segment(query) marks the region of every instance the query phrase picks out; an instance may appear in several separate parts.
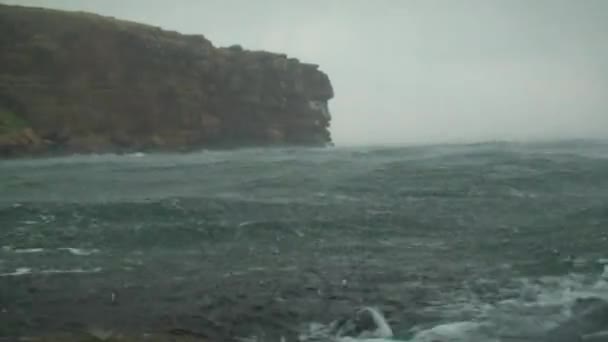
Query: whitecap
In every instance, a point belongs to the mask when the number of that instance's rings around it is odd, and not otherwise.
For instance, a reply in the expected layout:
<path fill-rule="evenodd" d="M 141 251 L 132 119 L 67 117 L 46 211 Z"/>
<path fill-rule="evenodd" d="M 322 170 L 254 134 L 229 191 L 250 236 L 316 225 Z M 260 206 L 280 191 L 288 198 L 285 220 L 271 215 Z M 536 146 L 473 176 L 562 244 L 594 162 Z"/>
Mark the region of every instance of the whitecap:
<path fill-rule="evenodd" d="M 38 273 L 43 274 L 64 274 L 85 273 L 98 273 L 102 271 L 102 268 L 98 267 L 90 269 L 75 268 L 77 269 L 68 269 L 64 270 L 58 269 L 52 269 L 42 270 Z"/>
<path fill-rule="evenodd" d="M 378 309 L 371 307 L 362 307 L 354 312 L 351 316 L 344 319 L 337 320 L 327 325 L 316 323 L 311 323 L 308 330 L 299 336 L 299 341 L 324 341 L 347 342 L 374 342 L 390 341 L 399 342 L 392 339 L 393 331 L 382 314 Z M 364 320 L 366 325 L 372 323 L 374 327 L 368 326 L 364 327 L 360 325 Z"/>
<path fill-rule="evenodd" d="M 43 248 L 26 248 L 24 249 L 15 249 L 11 250 L 15 253 L 26 254 L 42 253 L 46 250 Z"/>
<path fill-rule="evenodd" d="M 99 249 L 85 249 L 66 247 L 61 247 L 63 248 L 58 248 L 58 250 L 65 251 L 77 256 L 88 256 L 94 254 L 99 253 Z"/>
<path fill-rule="evenodd" d="M 132 153 L 127 156 L 140 158 L 142 157 L 145 157 L 146 155 L 145 153 L 141 152 L 134 152 L 136 153 Z"/>
<path fill-rule="evenodd" d="M 41 253 L 45 251 L 45 249 L 43 248 L 14 248 L 13 246 L 7 245 L 6 246 L 2 246 L 2 251 L 7 252 L 11 252 L 15 253 L 24 254 Z"/>
<path fill-rule="evenodd" d="M 28 225 L 34 225 L 39 223 L 38 221 L 30 220 L 25 220 L 27 221 L 22 221 L 23 224 Z"/>
<path fill-rule="evenodd" d="M 17 268 L 14 272 L 8 273 L 4 273 L 0 274 L 0 277 L 15 276 L 19 276 L 29 274 L 32 272 L 31 268 L 21 267 L 23 268 Z"/>
<path fill-rule="evenodd" d="M 58 269 L 49 269 L 37 271 L 34 271 L 30 268 L 24 267 L 20 267 L 22 268 L 18 268 L 13 272 L 0 274 L 0 277 L 17 276 L 27 275 L 32 274 L 71 274 L 94 273 L 98 273 L 102 271 L 102 268 L 98 267 L 90 269 L 84 269 L 80 268 L 72 269 L 64 269 L 66 270 Z"/>
<path fill-rule="evenodd" d="M 465 342 L 473 340 L 478 340 L 478 338 L 474 338 L 475 335 L 478 335 L 482 327 L 482 324 L 470 321 L 465 321 L 461 322 L 456 322 L 439 325 L 427 330 L 424 330 L 416 334 L 413 341 L 418 342 L 445 342 L 449 341 L 451 342 L 460 341 Z M 498 340 L 487 340 L 487 342 L 496 341 Z"/>
<path fill-rule="evenodd" d="M 347 337 L 343 338 L 340 338 L 334 341 L 339 342 L 406 342 L 404 341 L 391 339 L 383 338 L 358 338 Z M 440 342 L 438 341 L 432 341 L 435 342 Z"/>
<path fill-rule="evenodd" d="M 241 228 L 250 226 L 255 225 L 259 223 L 258 221 L 243 221 L 238 224 L 238 228 Z"/>
<path fill-rule="evenodd" d="M 489 342 L 509 340 L 518 341 L 553 341 L 555 336 L 582 336 L 591 341 L 603 341 L 608 334 L 601 318 L 589 316 L 591 320 L 582 325 L 576 323 L 583 315 L 592 314 L 596 310 L 592 304 L 598 301 L 608 301 L 608 279 L 572 274 L 567 276 L 555 277 L 543 277 L 535 279 L 522 279 L 517 291 L 510 287 L 505 289 L 510 298 L 490 304 L 481 302 L 477 304 L 474 298 L 468 301 L 463 301 L 456 297 L 456 303 L 440 301 L 435 305 L 440 307 L 444 317 L 437 324 L 413 327 L 409 330 L 413 337 L 407 342 Z M 398 342 L 391 336 L 371 336 L 351 334 L 341 335 L 336 333 L 335 322 L 329 325 L 311 324 L 307 333 L 300 336 L 300 341 L 365 342 Z M 460 317 L 446 308 L 458 306 L 466 312 L 471 305 L 476 306 L 475 313 L 471 318 Z M 603 275 L 608 277 L 608 264 Z M 600 305 L 597 309 L 604 310 Z"/>

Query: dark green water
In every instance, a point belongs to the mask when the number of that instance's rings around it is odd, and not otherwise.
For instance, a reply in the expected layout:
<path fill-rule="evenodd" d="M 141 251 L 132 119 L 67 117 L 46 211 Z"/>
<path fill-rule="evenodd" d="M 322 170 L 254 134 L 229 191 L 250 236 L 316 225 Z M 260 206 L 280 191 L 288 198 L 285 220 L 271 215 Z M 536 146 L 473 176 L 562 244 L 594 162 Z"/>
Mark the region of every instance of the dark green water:
<path fill-rule="evenodd" d="M 155 331 L 182 328 L 217 336 L 286 335 L 307 330 L 310 322 L 326 323 L 360 305 L 374 305 L 384 312 L 398 339 L 409 339 L 414 333 L 436 327 L 466 341 L 498 341 L 499 336 L 533 334 L 555 326 L 568 317 L 567 308 L 575 298 L 587 295 L 608 298 L 608 286 L 602 278 L 608 252 L 608 144 L 596 142 L 561 142 L 538 144 L 490 144 L 386 148 L 264 149 L 186 154 L 106 155 L 0 161 L 0 247 L 0 336 L 26 335 L 46 331 L 90 329 L 97 327 L 114 330 Z M 490 332 L 475 325 L 492 323 Z M 426 341 L 422 332 L 415 341 Z"/>

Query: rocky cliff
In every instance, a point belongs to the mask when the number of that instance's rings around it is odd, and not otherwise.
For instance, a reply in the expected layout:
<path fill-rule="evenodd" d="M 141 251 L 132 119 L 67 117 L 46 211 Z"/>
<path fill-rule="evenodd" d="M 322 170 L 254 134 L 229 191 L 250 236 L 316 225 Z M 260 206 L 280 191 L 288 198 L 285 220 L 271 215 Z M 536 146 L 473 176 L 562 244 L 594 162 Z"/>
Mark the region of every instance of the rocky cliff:
<path fill-rule="evenodd" d="M 286 144 L 322 145 L 330 142 L 328 100 L 333 97 L 333 90 L 328 77 L 314 64 L 303 63 L 286 55 L 259 51 L 247 51 L 238 46 L 217 49 L 203 35 L 185 35 L 155 27 L 86 13 L 0 5 L 0 155 L 6 156 L 37 152 L 114 152 L 140 150 L 180 150 L 203 147 L 225 147 Z"/>

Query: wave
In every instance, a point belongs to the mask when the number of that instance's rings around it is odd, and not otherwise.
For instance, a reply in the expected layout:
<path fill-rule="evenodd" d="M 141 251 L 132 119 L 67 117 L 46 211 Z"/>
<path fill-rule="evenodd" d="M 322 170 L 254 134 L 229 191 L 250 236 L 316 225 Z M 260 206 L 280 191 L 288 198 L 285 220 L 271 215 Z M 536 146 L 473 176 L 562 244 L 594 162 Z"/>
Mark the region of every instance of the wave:
<path fill-rule="evenodd" d="M 64 251 L 76 256 L 87 256 L 101 252 L 97 249 L 89 249 L 69 247 L 62 247 L 50 249 L 48 248 L 14 248 L 11 246 L 3 246 L 1 251 L 8 252 L 12 252 L 18 254 L 34 254 L 50 252 L 57 251 Z"/>
<path fill-rule="evenodd" d="M 78 268 L 70 269 L 46 269 L 34 270 L 31 268 L 25 267 L 21 267 L 12 272 L 4 273 L 0 273 L 0 277 L 13 277 L 29 275 L 40 275 L 63 274 L 79 274 L 98 273 L 102 271 L 102 267 L 97 267 L 89 269 Z"/>
<path fill-rule="evenodd" d="M 520 280 L 519 295 L 493 303 L 462 303 L 456 305 L 475 306 L 479 309 L 475 318 L 467 320 L 449 320 L 429 325 L 411 327 L 408 333 L 395 337 L 391 328 L 384 317 L 378 310 L 371 308 L 358 309 L 351 317 L 338 319 L 328 324 L 312 323 L 300 336 L 300 341 L 307 342 L 327 341 L 338 342 L 487 342 L 509 341 L 522 342 L 528 341 L 569 342 L 582 340 L 603 341 L 608 331 L 608 265 L 603 274 L 592 281 L 586 276 L 574 274 L 561 277 L 543 277 L 533 280 L 525 278 Z M 365 313 L 372 318 L 361 319 L 361 312 Z"/>

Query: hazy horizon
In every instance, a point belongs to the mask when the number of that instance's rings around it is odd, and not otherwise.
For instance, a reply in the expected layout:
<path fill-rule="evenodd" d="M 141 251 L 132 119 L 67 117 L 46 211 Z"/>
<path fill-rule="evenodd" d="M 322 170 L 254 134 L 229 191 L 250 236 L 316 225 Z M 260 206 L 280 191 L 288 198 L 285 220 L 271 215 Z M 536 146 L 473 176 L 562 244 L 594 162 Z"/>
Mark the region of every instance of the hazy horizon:
<path fill-rule="evenodd" d="M 244 0 L 172 1 L 135 0 L 128 1 L 108 0 L 29 0 L 1 1 L 5 3 L 87 11 L 145 23 L 184 33 L 202 33 L 216 46 L 241 45 L 248 49 L 282 52 L 306 62 L 316 63 L 331 79 L 336 95 L 329 104 L 333 119 L 331 129 L 334 140 L 338 145 L 460 142 L 570 138 L 602 138 L 608 136 L 608 46 L 604 43 L 608 29 L 608 1 L 598 0 L 575 1 L 555 0 L 453 0 L 365 1 L 319 0 L 302 2 L 271 0 L 252 2 Z"/>

